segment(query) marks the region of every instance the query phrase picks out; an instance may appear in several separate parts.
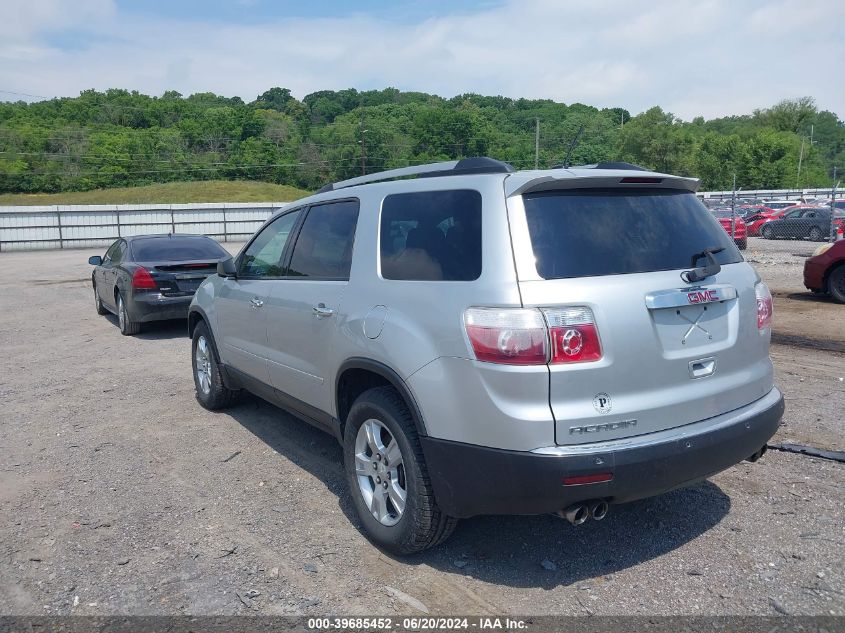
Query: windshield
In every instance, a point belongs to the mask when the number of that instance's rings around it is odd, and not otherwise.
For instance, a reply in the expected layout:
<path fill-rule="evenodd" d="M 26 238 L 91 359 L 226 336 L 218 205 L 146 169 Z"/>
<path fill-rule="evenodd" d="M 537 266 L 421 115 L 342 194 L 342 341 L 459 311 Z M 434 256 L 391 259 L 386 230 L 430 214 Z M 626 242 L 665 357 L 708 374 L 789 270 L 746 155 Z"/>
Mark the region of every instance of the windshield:
<path fill-rule="evenodd" d="M 715 255 L 716 262 L 723 265 L 742 261 L 741 254 L 725 231 L 692 192 L 667 189 L 627 189 L 613 188 L 554 191 L 523 195 L 525 210 L 538 273 L 543 278 L 552 279 L 635 273 L 690 268 L 692 255 L 708 249 L 725 249 Z"/>
<path fill-rule="evenodd" d="M 132 250 L 135 260 L 143 262 L 162 261 L 187 261 L 203 259 L 217 260 L 228 257 L 228 253 L 216 242 L 209 238 L 201 236 L 184 237 L 168 237 L 134 240 L 132 244 Z"/>

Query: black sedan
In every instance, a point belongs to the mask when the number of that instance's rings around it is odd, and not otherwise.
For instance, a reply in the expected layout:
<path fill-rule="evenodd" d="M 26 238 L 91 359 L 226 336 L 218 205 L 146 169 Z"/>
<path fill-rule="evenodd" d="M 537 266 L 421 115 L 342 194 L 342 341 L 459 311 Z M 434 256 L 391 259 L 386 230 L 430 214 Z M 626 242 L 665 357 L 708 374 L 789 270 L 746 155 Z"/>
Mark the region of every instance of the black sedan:
<path fill-rule="evenodd" d="M 829 209 L 822 207 L 815 208 L 800 208 L 787 212 L 782 218 L 764 223 L 760 230 L 761 236 L 766 239 L 808 239 L 812 241 L 821 241 L 829 237 L 831 221 Z M 842 223 L 843 212 L 836 210 L 834 218 L 834 228 Z"/>
<path fill-rule="evenodd" d="M 121 333 L 125 335 L 138 334 L 143 322 L 182 318 L 186 317 L 191 300 L 200 283 L 208 276 L 216 272 L 217 262 L 231 256 L 213 239 L 200 235 L 146 235 L 118 239 L 110 246 L 104 257 L 96 256 L 89 258 L 88 263 L 94 266 L 92 280 L 96 312 L 101 315 L 111 312 L 117 315 Z"/>

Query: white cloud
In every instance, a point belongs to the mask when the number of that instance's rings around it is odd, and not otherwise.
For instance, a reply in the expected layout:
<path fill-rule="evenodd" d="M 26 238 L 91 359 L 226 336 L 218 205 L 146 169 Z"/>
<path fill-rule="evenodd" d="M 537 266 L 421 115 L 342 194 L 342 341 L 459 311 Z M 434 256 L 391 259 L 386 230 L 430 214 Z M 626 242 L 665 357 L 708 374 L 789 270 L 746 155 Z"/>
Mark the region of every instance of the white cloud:
<path fill-rule="evenodd" d="M 788 97 L 813 95 L 821 107 L 842 113 L 845 91 L 836 79 L 845 48 L 835 26 L 845 20 L 845 4 L 817 0 L 779 0 L 736 3 L 731 0 L 595 0 L 589 1 L 517 0 L 472 14 L 450 15 L 409 24 L 360 15 L 333 19 L 280 19 L 260 25 L 230 25 L 198 19 L 184 22 L 118 12 L 109 0 L 79 0 L 71 4 L 55 0 L 5 1 L 0 19 L 0 89 L 43 95 L 73 95 L 86 88 L 124 87 L 158 95 L 170 88 L 185 93 L 209 91 L 251 99 L 273 85 L 288 87 L 298 97 L 319 89 L 395 87 L 449 95 L 471 92 L 625 107 L 636 113 L 657 104 L 683 118 L 744 113 Z M 51 34 L 83 29 L 92 33 L 86 48 L 63 49 L 49 43 Z"/>

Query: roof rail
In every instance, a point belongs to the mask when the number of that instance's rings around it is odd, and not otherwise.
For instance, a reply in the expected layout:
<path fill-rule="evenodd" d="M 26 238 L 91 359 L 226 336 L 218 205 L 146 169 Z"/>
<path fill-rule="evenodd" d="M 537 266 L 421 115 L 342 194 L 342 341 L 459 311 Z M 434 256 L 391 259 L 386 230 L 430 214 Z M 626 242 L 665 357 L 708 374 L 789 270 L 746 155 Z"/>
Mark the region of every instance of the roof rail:
<path fill-rule="evenodd" d="M 329 184 L 321 188 L 317 193 L 321 193 L 364 184 L 386 181 L 410 176 L 429 177 L 477 174 L 514 173 L 513 167 L 507 163 L 487 157 L 472 157 L 453 161 L 449 161 L 412 166 L 379 172 Z"/>
<path fill-rule="evenodd" d="M 602 162 L 594 164 L 573 166 L 567 168 L 576 168 L 583 169 L 587 168 L 594 169 L 621 170 L 652 171 L 643 167 L 626 162 Z M 566 168 L 563 164 L 558 164 L 552 168 Z"/>

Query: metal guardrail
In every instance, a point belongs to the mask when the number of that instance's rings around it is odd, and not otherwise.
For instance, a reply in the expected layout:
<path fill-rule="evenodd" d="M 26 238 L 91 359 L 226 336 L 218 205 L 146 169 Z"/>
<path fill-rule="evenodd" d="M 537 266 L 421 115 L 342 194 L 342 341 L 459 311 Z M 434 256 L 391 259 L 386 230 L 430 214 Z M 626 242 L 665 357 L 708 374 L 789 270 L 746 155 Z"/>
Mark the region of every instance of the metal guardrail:
<path fill-rule="evenodd" d="M 91 247 L 109 244 L 119 237 L 157 233 L 202 233 L 223 241 L 239 241 L 248 238 L 273 212 L 289 203 L 220 203 L 153 205 L 77 205 L 0 207 L 0 251 Z"/>

